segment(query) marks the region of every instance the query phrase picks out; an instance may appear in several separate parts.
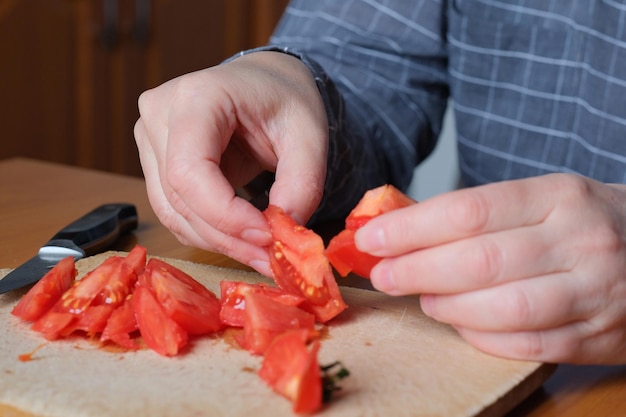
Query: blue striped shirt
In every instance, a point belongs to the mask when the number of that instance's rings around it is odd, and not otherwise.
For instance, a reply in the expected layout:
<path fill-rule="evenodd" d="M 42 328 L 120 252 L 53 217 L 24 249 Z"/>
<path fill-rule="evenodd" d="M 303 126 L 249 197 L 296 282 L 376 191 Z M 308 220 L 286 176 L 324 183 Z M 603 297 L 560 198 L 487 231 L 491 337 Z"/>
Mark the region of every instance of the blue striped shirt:
<path fill-rule="evenodd" d="M 618 0 L 298 0 L 290 3 L 267 48 L 296 55 L 312 69 L 326 105 L 330 124 L 329 170 L 320 217 L 343 217 L 367 189 L 389 181 L 403 190 L 409 185 L 414 168 L 434 149 L 449 97 L 453 100 L 462 182 L 468 186 L 557 172 L 577 173 L 605 182 L 626 183 L 626 3 Z"/>

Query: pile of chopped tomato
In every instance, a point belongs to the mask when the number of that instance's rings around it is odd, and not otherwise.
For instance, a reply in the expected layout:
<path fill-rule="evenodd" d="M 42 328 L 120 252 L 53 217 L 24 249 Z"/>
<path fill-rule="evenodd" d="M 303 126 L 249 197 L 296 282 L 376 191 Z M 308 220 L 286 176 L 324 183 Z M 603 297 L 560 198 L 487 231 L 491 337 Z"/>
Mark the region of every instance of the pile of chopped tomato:
<path fill-rule="evenodd" d="M 79 333 L 132 350 L 140 349 L 142 342 L 160 355 L 173 356 L 181 353 L 191 337 L 213 334 L 227 328 L 238 329 L 235 338 L 241 347 L 256 355 L 264 356 L 259 376 L 278 393 L 289 399 L 296 413 L 310 413 L 319 409 L 326 395 L 337 389 L 334 384 L 338 377 L 328 377 L 325 371 L 321 372 L 317 357 L 320 348 L 319 325 L 330 321 L 346 308 L 334 276 L 331 263 L 342 276 L 351 271 L 367 277 L 372 266 L 378 260 L 359 252 L 354 245 L 354 231 L 373 216 L 414 202 L 393 187 L 368 193 L 347 219 L 346 228 L 325 248 L 320 236 L 296 222 L 278 207 L 270 205 L 264 212 L 273 236 L 273 244 L 268 248 L 275 286 L 228 281 L 220 281 L 220 298 L 183 271 L 157 258 L 148 259 L 145 247 L 137 246 L 126 256 L 111 256 L 81 279 L 76 281 L 77 271 L 72 257 L 65 258 L 36 283 L 13 309 L 12 314 L 32 324 L 32 328 L 50 341 Z"/>

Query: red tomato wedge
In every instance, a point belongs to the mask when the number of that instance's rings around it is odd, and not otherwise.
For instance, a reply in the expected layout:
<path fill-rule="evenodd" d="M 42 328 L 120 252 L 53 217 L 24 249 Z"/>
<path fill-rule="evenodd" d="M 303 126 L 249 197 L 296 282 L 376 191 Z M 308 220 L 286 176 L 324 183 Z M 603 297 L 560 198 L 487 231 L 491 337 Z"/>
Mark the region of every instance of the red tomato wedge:
<path fill-rule="evenodd" d="M 312 312 L 320 322 L 326 322 L 338 315 L 347 307 L 342 298 L 331 267 L 324 254 L 324 243 L 320 236 L 311 230 L 297 223 L 277 206 L 270 205 L 263 213 L 268 221 L 273 238 L 273 243 L 269 248 L 270 264 L 276 283 L 281 289 L 306 298 L 301 307 L 306 310 Z"/>
<path fill-rule="evenodd" d="M 266 351 L 259 374 L 260 378 L 264 380 L 274 391 L 287 398 L 292 402 L 292 408 L 295 413 L 311 413 L 317 411 L 322 406 L 322 385 L 319 365 L 317 356 L 320 346 L 319 341 L 314 341 L 309 349 L 306 344 L 307 336 L 306 332 L 297 330 L 286 332 L 276 337 Z"/>
<path fill-rule="evenodd" d="M 351 212 L 346 219 L 346 229 L 356 230 L 372 218 L 384 213 L 400 208 L 408 206 L 417 203 L 412 199 L 392 185 L 387 184 L 367 191 Z"/>
<path fill-rule="evenodd" d="M 61 299 L 52 309 L 59 312 L 67 312 L 76 315 L 82 314 L 91 304 L 95 305 L 107 303 L 118 303 L 120 296 L 113 293 L 118 289 L 125 289 L 120 285 L 108 283 L 113 278 L 118 281 L 130 282 L 132 279 L 131 270 L 125 265 L 122 257 L 118 256 L 113 256 L 103 261 L 98 267 L 88 273 L 72 287 L 64 293 Z M 106 295 L 104 292 L 107 286 Z"/>
<path fill-rule="evenodd" d="M 34 321 L 38 319 L 43 315 L 61 298 L 62 294 L 70 288 L 75 279 L 76 275 L 75 263 L 74 258 L 70 256 L 60 261 L 38 282 L 25 294 L 11 312 L 15 316 L 27 321 Z"/>
<path fill-rule="evenodd" d="M 107 322 L 114 311 L 116 307 L 110 304 L 98 304 L 100 305 L 95 305 L 88 308 L 73 321 L 71 326 L 66 327 L 64 330 L 64 334 L 69 335 L 74 331 L 79 330 L 86 332 L 89 336 L 93 336 L 103 331 L 106 326 Z"/>
<path fill-rule="evenodd" d="M 64 332 L 65 329 L 70 327 L 73 322 L 76 318 L 73 314 L 65 312 L 58 312 L 50 310 L 39 319 L 34 322 L 32 326 L 32 330 L 39 332 L 48 340 L 55 340 L 61 337 L 66 337 L 69 333 Z"/>
<path fill-rule="evenodd" d="M 245 297 L 245 316 L 243 341 L 240 343 L 242 347 L 254 354 L 263 354 L 274 338 L 285 331 L 299 329 L 304 329 L 308 334 L 315 335 L 315 316 L 295 306 L 286 305 L 264 294 L 255 292 L 249 292 Z"/>
<path fill-rule="evenodd" d="M 345 277 L 351 272 L 365 278 L 369 278 L 371 269 L 379 262 L 381 258 L 359 251 L 356 247 L 354 240 L 354 235 L 356 231 L 374 217 L 387 212 L 417 203 L 416 202 L 391 185 L 385 185 L 366 192 L 363 197 L 351 212 L 346 219 L 346 225 L 344 230 L 331 239 L 325 251 L 326 256 L 330 263 L 341 276 Z"/>
<path fill-rule="evenodd" d="M 304 297 L 295 294 L 289 293 L 279 288 L 270 286 L 264 283 L 252 284 L 235 281 L 224 281 L 220 281 L 220 290 L 221 294 L 220 299 L 221 306 L 220 313 L 220 319 L 223 324 L 234 327 L 243 327 L 245 318 L 245 296 L 251 292 L 260 293 L 269 297 L 285 305 L 296 306 L 300 304 L 304 301 Z"/>
<path fill-rule="evenodd" d="M 133 306 L 132 295 L 129 295 L 123 304 L 113 311 L 108 320 L 100 338 L 101 342 L 111 341 L 127 349 L 136 350 L 139 346 L 136 341 L 131 338 L 131 334 L 138 330 L 138 326 L 136 320 Z"/>
<path fill-rule="evenodd" d="M 142 284 L 151 289 L 165 313 L 191 335 L 200 335 L 215 332 L 222 327 L 220 319 L 220 301 L 210 290 L 179 269 L 157 258 L 150 258 L 141 279 Z"/>
<path fill-rule="evenodd" d="M 182 348 L 188 343 L 188 333 L 164 312 L 163 308 L 149 289 L 143 286 L 139 285 L 136 289 L 132 299 L 138 327 L 142 337 L 148 347 L 149 347 L 159 354 L 165 356 L 172 356 L 177 355 Z"/>

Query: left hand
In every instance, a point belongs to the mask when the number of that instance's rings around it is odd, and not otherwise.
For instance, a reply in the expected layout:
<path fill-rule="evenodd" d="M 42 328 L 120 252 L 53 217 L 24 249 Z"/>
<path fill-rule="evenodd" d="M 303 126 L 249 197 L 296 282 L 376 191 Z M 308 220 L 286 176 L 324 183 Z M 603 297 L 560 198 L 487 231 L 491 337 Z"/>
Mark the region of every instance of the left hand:
<path fill-rule="evenodd" d="M 469 343 L 486 352 L 503 357 L 548 362 L 590 363 L 626 363 L 626 186 L 609 185 L 571 174 L 553 174 L 529 179 L 504 182 L 451 192 L 409 207 L 388 213 L 371 220 L 356 233 L 356 242 L 359 249 L 385 258 L 372 270 L 371 281 L 376 288 L 393 295 L 420 294 L 423 311 L 437 320 L 452 324 Z"/>

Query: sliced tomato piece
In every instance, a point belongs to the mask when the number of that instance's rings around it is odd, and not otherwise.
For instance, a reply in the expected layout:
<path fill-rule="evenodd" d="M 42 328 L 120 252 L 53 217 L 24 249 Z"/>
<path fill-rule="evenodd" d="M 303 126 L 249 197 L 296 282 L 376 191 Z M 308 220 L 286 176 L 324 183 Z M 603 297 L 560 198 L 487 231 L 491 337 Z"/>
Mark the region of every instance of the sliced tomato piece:
<path fill-rule="evenodd" d="M 138 277 L 142 273 L 146 265 L 147 259 L 147 252 L 146 248 L 140 245 L 137 245 L 125 256 L 124 261 Z"/>
<path fill-rule="evenodd" d="M 273 239 L 273 244 L 269 247 L 270 263 L 273 274 L 273 278 L 279 287 L 291 293 L 299 295 L 305 298 L 302 308 L 313 313 L 320 322 L 325 322 L 335 317 L 347 307 L 343 300 L 330 265 L 324 254 L 324 243 L 320 236 L 311 230 L 297 223 L 277 206 L 270 205 L 264 212 L 269 224 Z"/>
<path fill-rule="evenodd" d="M 104 272 L 109 274 L 108 279 L 104 279 L 104 285 L 98 296 L 92 303 L 96 305 L 103 304 L 109 304 L 117 307 L 123 304 L 128 296 L 133 291 L 139 276 L 144 270 L 146 265 L 147 255 L 146 249 L 142 246 L 136 245 L 126 256 L 117 261 L 114 270 Z"/>
<path fill-rule="evenodd" d="M 345 229 L 331 239 L 326 249 L 326 257 L 338 273 L 343 277 L 347 276 L 351 272 L 360 276 L 369 278 L 371 270 L 382 258 L 378 257 L 360 251 L 356 248 L 354 237 L 355 231 Z"/>
<path fill-rule="evenodd" d="M 134 312 L 132 297 L 130 294 L 121 306 L 117 307 L 110 316 L 100 338 L 101 342 L 111 341 L 127 349 L 135 350 L 139 348 L 139 346 L 135 340 L 131 338 L 131 334 L 138 330 L 138 327 Z"/>
<path fill-rule="evenodd" d="M 392 185 L 387 184 L 367 191 L 351 212 L 346 219 L 346 229 L 356 230 L 372 218 L 384 213 L 400 208 L 408 206 L 417 202 Z"/>
<path fill-rule="evenodd" d="M 295 306 L 286 305 L 264 294 L 255 292 L 249 292 L 245 297 L 245 312 L 244 331 L 242 347 L 255 354 L 263 354 L 265 350 L 276 336 L 288 330 L 302 329 L 313 335 L 315 332 L 315 316 Z"/>
<path fill-rule="evenodd" d="M 53 310 L 60 312 L 68 312 L 76 315 L 80 314 L 96 300 L 95 304 L 104 304 L 106 299 L 103 295 L 103 290 L 110 280 L 119 273 L 130 274 L 130 269 L 124 266 L 124 261 L 123 257 L 117 256 L 113 256 L 106 259 L 97 267 L 85 275 L 82 279 L 78 281 L 67 291 L 62 295 L 61 300 L 54 305 Z"/>
<path fill-rule="evenodd" d="M 75 262 L 73 257 L 70 256 L 60 261 L 38 282 L 25 294 L 11 312 L 15 316 L 27 321 L 35 321 L 45 314 L 61 297 L 63 293 L 71 287 L 75 279 L 76 275 Z"/>
<path fill-rule="evenodd" d="M 70 335 L 73 331 L 80 330 L 86 332 L 88 335 L 93 336 L 103 331 L 107 322 L 115 309 L 114 305 L 106 304 L 89 306 L 82 314 L 78 315 L 76 319 L 63 331 L 65 335 Z"/>
<path fill-rule="evenodd" d="M 322 404 L 322 385 L 319 364 L 317 356 L 320 346 L 319 341 L 314 341 L 309 349 L 306 344 L 307 338 L 306 332 L 297 330 L 285 332 L 275 338 L 265 353 L 259 375 L 274 391 L 287 398 L 292 402 L 293 411 L 297 413 L 311 413 L 319 410 Z"/>
<path fill-rule="evenodd" d="M 408 206 L 416 203 L 415 201 L 391 185 L 385 185 L 366 192 L 363 197 L 347 217 L 345 229 L 330 240 L 324 253 L 332 266 L 340 275 L 345 277 L 351 272 L 365 278 L 369 278 L 371 270 L 381 259 L 381 258 L 359 251 L 354 243 L 354 236 L 356 231 L 374 217 L 390 211 Z"/>
<path fill-rule="evenodd" d="M 48 340 L 55 340 L 61 337 L 67 336 L 66 329 L 68 329 L 77 318 L 75 315 L 67 312 L 59 312 L 50 310 L 32 324 L 32 330 L 39 332 Z"/>
<path fill-rule="evenodd" d="M 171 265 L 153 257 L 148 263 L 144 272 L 145 276 L 144 280 L 148 283 L 166 314 L 190 334 L 195 335 L 207 334 L 220 330 L 222 326 L 220 319 L 220 302 L 216 295 L 183 271 Z"/>
<path fill-rule="evenodd" d="M 294 306 L 301 304 L 304 300 L 303 296 L 287 292 L 277 287 L 273 287 L 263 283 L 253 284 L 236 281 L 228 281 L 224 280 L 220 282 L 221 297 L 220 298 L 221 307 L 220 312 L 220 319 L 223 324 L 234 327 L 243 327 L 245 318 L 245 295 L 251 292 L 261 293 L 283 304 Z"/>
<path fill-rule="evenodd" d="M 177 355 L 182 348 L 188 343 L 188 335 L 186 331 L 165 313 L 163 308 L 149 289 L 143 286 L 138 285 L 132 298 L 134 311 L 140 333 L 147 346 L 159 354 L 165 356 L 172 356 Z"/>
<path fill-rule="evenodd" d="M 148 266 L 153 270 L 158 268 L 166 271 L 178 280 L 184 283 L 188 286 L 192 288 L 194 292 L 197 292 L 208 297 L 215 297 L 215 295 L 207 288 L 188 274 L 176 267 L 158 258 L 151 258 L 148 263 Z M 147 277 L 149 279 L 150 275 L 149 273 Z"/>

